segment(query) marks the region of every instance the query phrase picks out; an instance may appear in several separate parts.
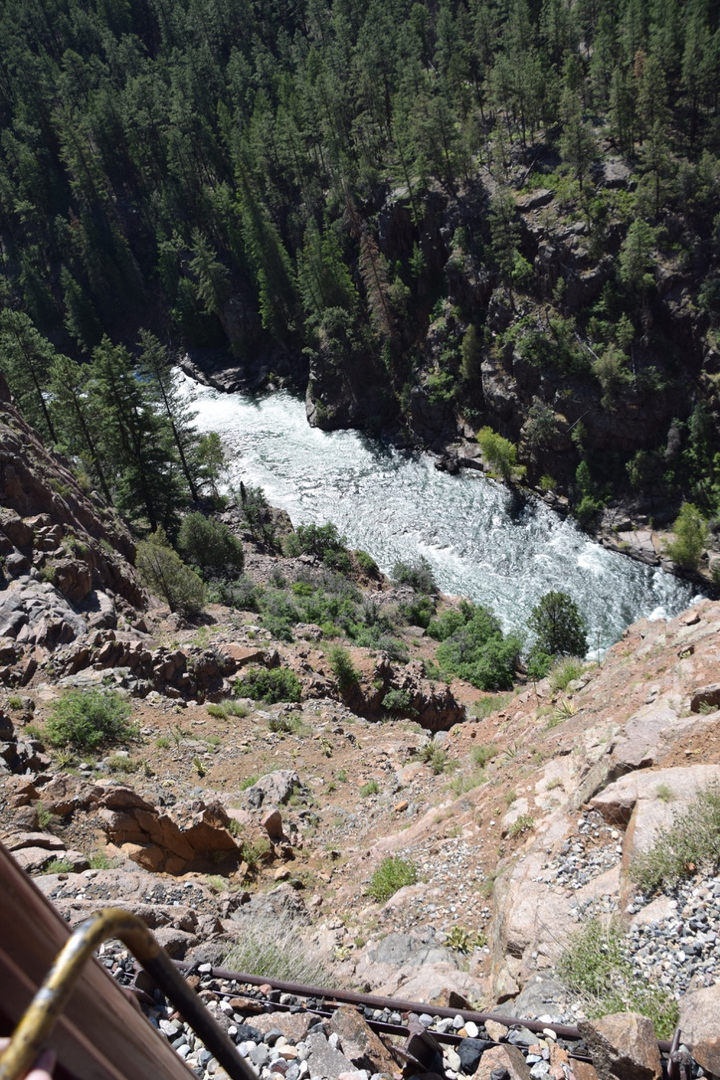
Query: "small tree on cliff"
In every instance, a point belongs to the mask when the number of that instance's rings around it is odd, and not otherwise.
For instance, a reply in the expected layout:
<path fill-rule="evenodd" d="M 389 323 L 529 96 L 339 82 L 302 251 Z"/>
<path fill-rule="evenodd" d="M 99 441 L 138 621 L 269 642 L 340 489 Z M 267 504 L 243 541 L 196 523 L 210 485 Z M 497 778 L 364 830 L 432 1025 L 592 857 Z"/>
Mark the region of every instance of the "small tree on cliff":
<path fill-rule="evenodd" d="M 568 594 L 560 591 L 550 591 L 543 596 L 533 610 L 528 620 L 528 626 L 535 638 L 533 654 L 545 653 L 551 656 L 570 655 L 584 657 L 588 648 L 585 619 L 581 614 L 576 604 Z"/>
<path fill-rule="evenodd" d="M 137 569 L 150 590 L 165 599 L 172 613 L 176 611 L 189 616 L 199 614 L 202 610 L 206 597 L 206 588 L 200 577 L 182 561 L 176 552 L 170 547 L 163 529 L 160 527 L 146 539 L 138 544 L 136 561 Z"/>
<path fill-rule="evenodd" d="M 666 550 L 671 559 L 678 565 L 688 569 L 697 569 L 701 555 L 707 542 L 709 531 L 708 523 L 694 504 L 684 502 L 673 525 L 673 529 L 676 539 L 665 543 Z"/>

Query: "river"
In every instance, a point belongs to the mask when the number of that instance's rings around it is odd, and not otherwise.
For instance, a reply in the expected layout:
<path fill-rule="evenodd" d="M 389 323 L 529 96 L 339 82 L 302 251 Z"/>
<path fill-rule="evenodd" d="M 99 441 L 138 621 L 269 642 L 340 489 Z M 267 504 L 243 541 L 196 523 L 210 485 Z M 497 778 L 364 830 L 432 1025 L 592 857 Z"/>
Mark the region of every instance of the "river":
<path fill-rule="evenodd" d="M 669 617 L 689 606 L 694 589 L 671 575 L 607 551 L 539 501 L 519 499 L 501 485 L 473 471 L 454 476 L 436 470 L 431 456 L 402 452 L 352 431 L 322 432 L 307 425 L 303 400 L 284 391 L 256 398 L 237 393 L 227 394 L 203 387 L 183 375 L 185 394 L 194 397 L 197 430 L 220 433 L 230 464 L 230 482 L 262 487 L 269 502 L 288 511 L 293 522 L 334 523 L 352 548 L 365 549 L 388 574 L 397 560 L 428 559 L 442 592 L 464 595 L 495 610 L 506 630 L 522 630 L 532 608 L 546 591 L 557 588 L 571 594 L 588 621 L 591 654 L 600 652 L 617 640 L 626 626 L 642 617 Z"/>

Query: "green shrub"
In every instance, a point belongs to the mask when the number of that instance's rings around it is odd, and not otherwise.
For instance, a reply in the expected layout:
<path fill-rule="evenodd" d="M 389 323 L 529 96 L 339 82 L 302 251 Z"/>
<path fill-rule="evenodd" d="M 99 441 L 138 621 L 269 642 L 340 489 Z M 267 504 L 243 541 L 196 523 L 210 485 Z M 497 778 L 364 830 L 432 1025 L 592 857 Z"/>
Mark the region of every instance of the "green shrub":
<path fill-rule="evenodd" d="M 371 576 L 377 576 L 379 573 L 379 568 L 375 560 L 366 552 L 362 550 L 356 550 L 353 554 L 357 565 L 363 572 Z"/>
<path fill-rule="evenodd" d="M 290 597 L 283 591 L 276 589 L 267 589 L 259 598 L 259 608 L 262 615 L 263 624 L 275 638 L 287 641 L 293 641 L 292 628 L 297 622 L 302 621 L 299 611 Z"/>
<path fill-rule="evenodd" d="M 105 852 L 100 851 L 90 856 L 89 859 L 90 868 L 98 870 L 115 869 L 117 864 L 114 860 L 110 859 Z"/>
<path fill-rule="evenodd" d="M 381 704 L 383 709 L 389 712 L 401 713 L 413 715 L 417 712 L 412 706 L 412 696 L 408 690 L 396 689 L 390 689 L 385 695 Z"/>
<path fill-rule="evenodd" d="M 503 710 L 513 697 L 513 693 L 506 693 L 488 697 L 480 698 L 474 702 L 470 709 L 470 714 L 479 719 L 483 719 L 491 715 L 496 712 Z"/>
<path fill-rule="evenodd" d="M 223 523 L 194 511 L 183 518 L 179 532 L 177 544 L 180 551 L 187 561 L 197 566 L 212 576 L 224 577 L 234 573 L 241 574 L 244 566 L 244 554 L 242 544 Z"/>
<path fill-rule="evenodd" d="M 232 608 L 241 611 L 255 612 L 259 611 L 259 600 L 261 592 L 248 577 L 243 576 L 232 582 L 222 581 L 216 585 L 218 602 Z"/>
<path fill-rule="evenodd" d="M 93 750 L 98 747 L 124 740 L 136 734 L 136 730 L 129 722 L 131 711 L 130 703 L 116 690 L 108 689 L 87 690 L 67 689 L 53 706 L 46 727 L 46 735 L 51 745 L 58 747 L 71 747 L 76 750 Z"/>
<path fill-rule="evenodd" d="M 117 754 L 109 758 L 106 763 L 108 768 L 111 772 L 115 772 L 125 774 L 131 774 L 137 772 L 140 768 L 139 762 L 123 755 Z"/>
<path fill-rule="evenodd" d="M 229 716 L 233 716 L 237 718 L 243 718 L 249 715 L 250 710 L 246 706 L 239 702 L 230 700 L 223 701 L 222 707 Z"/>
<path fill-rule="evenodd" d="M 553 662 L 553 657 L 539 649 L 533 649 L 529 654 L 526 667 L 528 678 L 535 683 L 541 680 L 548 674 Z"/>
<path fill-rule="evenodd" d="M 708 522 L 692 503 L 683 503 L 678 516 L 674 523 L 673 528 L 676 539 L 665 543 L 666 550 L 671 559 L 680 566 L 689 569 L 696 569 L 701 555 L 706 545 L 709 533 Z"/>
<path fill-rule="evenodd" d="M 435 601 L 434 597 L 426 595 L 420 595 L 414 599 L 411 603 L 401 603 L 398 607 L 398 613 L 403 622 L 409 625 L 427 628 L 435 612 Z"/>
<path fill-rule="evenodd" d="M 720 785 L 714 784 L 698 793 L 697 798 L 675 816 L 671 824 L 658 830 L 652 848 L 638 856 L 630 865 L 630 877 L 643 891 L 650 892 L 663 886 L 672 885 L 697 868 L 711 868 L 715 873 L 720 866 Z"/>
<path fill-rule="evenodd" d="M 409 585 L 418 592 L 430 595 L 436 595 L 439 591 L 431 565 L 425 557 L 421 556 L 411 562 L 399 561 L 394 564 L 391 575 L 392 581 L 396 584 L 401 585 L 405 584 Z"/>
<path fill-rule="evenodd" d="M 469 617 L 469 607 L 463 602 L 459 609 L 451 609 L 431 621 L 427 628 L 429 636 L 438 641 L 444 641 L 466 624 Z"/>
<path fill-rule="evenodd" d="M 268 721 L 268 730 L 274 733 L 304 735 L 309 734 L 310 728 L 302 719 L 301 715 L 294 713 L 289 716 L 273 716 Z"/>
<path fill-rule="evenodd" d="M 206 601 L 206 588 L 200 577 L 184 563 L 168 544 L 163 530 L 160 528 L 146 540 L 138 544 L 136 563 L 138 570 L 149 589 L 164 599 L 172 612 L 176 611 L 189 616 L 200 613 Z"/>
<path fill-rule="evenodd" d="M 301 694 L 301 685 L 296 675 L 291 671 L 285 668 L 266 669 L 262 668 L 251 668 L 243 678 L 237 680 L 235 684 L 235 692 L 237 696 L 246 697 L 269 704 L 281 702 L 296 702 L 300 700 Z"/>
<path fill-rule="evenodd" d="M 379 793 L 379 787 L 376 780 L 372 779 L 360 787 L 359 791 L 360 795 L 365 798 L 371 795 Z"/>
<path fill-rule="evenodd" d="M 284 541 L 284 547 L 286 555 L 296 557 L 302 554 L 311 554 L 324 561 L 343 552 L 347 554 L 345 538 L 339 535 L 336 526 L 330 522 L 321 526 L 314 523 L 304 525 L 298 525 L 293 533 L 286 537 Z"/>
<path fill-rule="evenodd" d="M 383 859 L 373 873 L 366 893 L 379 903 L 384 903 L 402 887 L 417 883 L 417 868 L 412 862 L 397 856 L 388 856 Z"/>
<path fill-rule="evenodd" d="M 387 653 L 390 659 L 403 664 L 409 661 L 409 651 L 407 645 L 401 640 L 382 631 L 379 626 L 364 627 L 354 626 L 350 628 L 350 634 L 356 645 L 366 648 L 373 649 Z"/>
<path fill-rule="evenodd" d="M 511 478 L 516 467 L 517 461 L 517 448 L 512 442 L 499 435 L 486 425 L 478 432 L 477 436 L 483 455 L 490 467 L 498 473 L 503 479 L 507 480 Z"/>
<path fill-rule="evenodd" d="M 323 557 L 323 562 L 331 569 L 342 574 L 348 574 L 352 569 L 352 559 L 350 553 L 346 550 L 327 550 Z"/>
<path fill-rule="evenodd" d="M 486 782 L 486 776 L 484 771 L 481 769 L 471 774 L 460 774 L 454 777 L 448 786 L 454 795 L 458 797 L 476 788 Z"/>
<path fill-rule="evenodd" d="M 509 826 L 508 833 L 509 838 L 514 839 L 520 836 L 534 827 L 534 820 L 532 816 L 528 814 L 522 814 Z"/>
<path fill-rule="evenodd" d="M 584 1010 L 591 1018 L 623 1012 L 637 1012 L 650 1018 L 658 1038 L 670 1038 L 677 1024 L 679 1006 L 665 990 L 647 979 L 636 978 L 624 932 L 616 921 L 605 925 L 597 919 L 590 919 L 570 939 L 560 958 L 557 969 L 560 979 L 573 993 L 581 997 Z"/>
<path fill-rule="evenodd" d="M 447 751 L 440 748 L 434 748 L 431 754 L 428 763 L 434 775 L 439 775 L 452 768 L 455 763 L 450 761 Z"/>
<path fill-rule="evenodd" d="M 22 698 L 16 695 L 13 695 L 9 697 L 7 702 L 8 708 L 14 711 L 19 711 L 23 709 L 23 703 Z"/>
<path fill-rule="evenodd" d="M 73 870 L 73 864 L 66 859 L 56 858 L 49 862 L 42 871 L 43 874 L 52 874 L 71 873 Z"/>
<path fill-rule="evenodd" d="M 437 660 L 441 668 L 464 679 L 480 689 L 488 690 L 510 689 L 513 685 L 520 648 L 520 641 L 513 636 L 503 637 L 499 622 L 493 614 L 485 608 L 464 602 L 459 612 L 466 621 L 442 641 L 437 650 Z M 454 623 L 449 618 L 436 632 L 443 633 Z"/>
<path fill-rule="evenodd" d="M 218 719 L 227 719 L 227 711 L 221 704 L 207 704 L 206 709 L 209 716 Z"/>
<path fill-rule="evenodd" d="M 358 686 L 359 674 L 354 667 L 346 649 L 336 644 L 330 650 L 328 656 L 329 664 L 342 694 L 346 693 Z"/>

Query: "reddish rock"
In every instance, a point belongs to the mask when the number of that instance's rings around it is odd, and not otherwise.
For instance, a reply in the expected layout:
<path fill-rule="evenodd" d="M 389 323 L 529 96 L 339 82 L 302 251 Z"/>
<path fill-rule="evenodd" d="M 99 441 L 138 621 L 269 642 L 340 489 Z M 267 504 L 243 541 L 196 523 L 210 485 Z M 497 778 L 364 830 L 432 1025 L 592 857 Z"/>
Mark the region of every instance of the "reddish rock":
<path fill-rule="evenodd" d="M 618 1013 L 595 1020 L 579 1021 L 578 1028 L 585 1042 L 600 1080 L 657 1080 L 662 1074 L 661 1060 L 652 1023 L 648 1018 L 636 1013 Z"/>
<path fill-rule="evenodd" d="M 40 797 L 44 808 L 50 813 L 63 817 L 79 809 L 87 809 L 93 805 L 97 805 L 103 796 L 103 789 L 100 785 L 90 784 L 76 777 L 66 773 L 61 773 L 52 778 L 48 783 L 43 786 Z"/>
<path fill-rule="evenodd" d="M 679 1024 L 682 1034 L 682 1041 L 691 1048 L 693 1057 L 706 1072 L 720 1077 L 720 985 L 716 984 L 687 994 L 681 998 Z"/>
<path fill-rule="evenodd" d="M 66 846 L 61 839 L 51 834 L 43 832 L 22 832 L 3 839 L 3 843 L 8 850 L 14 853 L 22 849 L 34 847 L 44 849 L 48 851 L 64 851 Z"/>
<path fill-rule="evenodd" d="M 380 1072 L 392 1074 L 398 1072 L 398 1062 L 376 1033 L 372 1030 L 358 1011 L 348 1005 L 343 1005 L 335 1011 L 329 1024 L 330 1031 L 337 1033 L 343 1053 L 358 1068 L 368 1070 L 371 1074 Z"/>
<path fill-rule="evenodd" d="M 227 643 L 220 647 L 223 653 L 224 653 L 233 660 L 238 668 L 251 664 L 262 664 L 265 660 L 265 653 L 263 649 L 244 646 L 236 643 Z"/>
<path fill-rule="evenodd" d="M 283 838 L 282 816 L 277 808 L 273 807 L 266 813 L 264 813 L 261 819 L 261 825 L 266 831 L 271 840 L 279 840 Z"/>
<path fill-rule="evenodd" d="M 59 849 L 50 850 L 46 847 L 33 846 L 21 848 L 13 853 L 13 857 L 20 866 L 29 873 L 37 873 L 43 870 L 55 860 L 64 858 L 65 852 L 64 844 Z"/>
<path fill-rule="evenodd" d="M 491 1048 L 484 1052 L 474 1075 L 475 1080 L 490 1080 L 491 1073 L 496 1069 L 505 1069 L 509 1074 L 511 1080 L 530 1080 L 530 1070 L 521 1051 L 517 1047 L 510 1045 L 500 1045 Z"/>
<path fill-rule="evenodd" d="M 32 543 L 33 537 L 33 530 L 29 523 L 25 522 L 19 515 L 9 511 L 3 511 L 0 520 L 0 527 L 5 534 L 15 547 L 21 548 L 28 546 Z"/>

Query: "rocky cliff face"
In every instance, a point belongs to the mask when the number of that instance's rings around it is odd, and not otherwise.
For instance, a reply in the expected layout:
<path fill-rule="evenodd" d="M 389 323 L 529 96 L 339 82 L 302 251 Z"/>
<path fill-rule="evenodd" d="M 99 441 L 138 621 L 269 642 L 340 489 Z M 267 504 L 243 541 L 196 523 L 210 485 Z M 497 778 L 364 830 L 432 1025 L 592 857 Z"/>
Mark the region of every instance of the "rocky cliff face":
<path fill-rule="evenodd" d="M 132 566 L 135 548 L 127 528 L 95 492 L 84 492 L 66 460 L 48 451 L 34 430 L 23 419 L 11 399 L 5 383 L 0 376 L 0 548 L 2 583 L 0 594 L 0 637 L 5 676 L 23 684 L 30 678 L 40 657 L 90 631 L 116 627 L 119 616 L 137 620 L 148 599 Z"/>
<path fill-rule="evenodd" d="M 580 460 L 589 460 L 599 495 L 603 484 L 630 503 L 637 518 L 672 516 L 678 500 L 663 488 L 662 473 L 680 462 L 683 423 L 698 403 L 717 417 L 716 375 L 719 361 L 707 313 L 698 308 L 696 292 L 714 257 L 690 219 L 669 211 L 657 225 L 661 236 L 648 259 L 650 285 L 630 303 L 629 340 L 608 349 L 623 306 L 618 300 L 618 266 L 634 217 L 628 209 L 637 179 L 628 164 L 612 159 L 596 170 L 590 202 L 567 196 L 541 146 L 533 163 L 517 160 L 511 167 L 518 247 L 525 269 L 518 285 L 501 280 L 492 255 L 488 208 L 497 186 L 489 174 L 453 195 L 437 187 L 422 203 L 422 219 L 414 228 L 406 199 L 390 191 L 378 212 L 378 242 L 388 266 L 407 262 L 416 254 L 421 264 L 402 301 L 395 297 L 396 324 L 388 353 L 404 359 L 373 366 L 368 356 L 345 361 L 340 348 L 317 353 L 308 387 L 309 422 L 325 427 L 377 427 L 378 421 L 397 438 L 438 450 L 488 425 L 516 443 L 531 486 L 550 476 L 558 494 L 571 493 Z M 625 467 L 640 450 L 654 455 L 654 471 L 633 491 Z M 539 185 L 545 171 L 553 185 L 528 187 L 528 175 Z"/>

